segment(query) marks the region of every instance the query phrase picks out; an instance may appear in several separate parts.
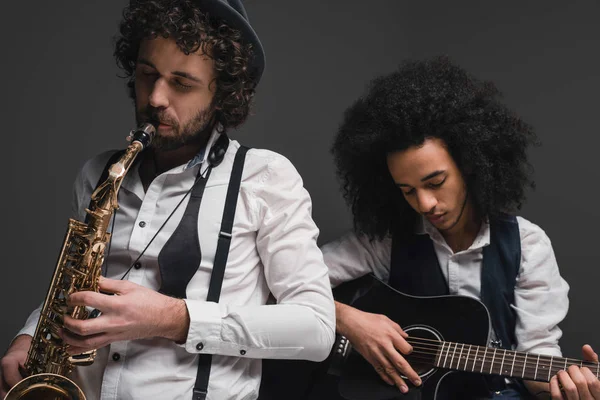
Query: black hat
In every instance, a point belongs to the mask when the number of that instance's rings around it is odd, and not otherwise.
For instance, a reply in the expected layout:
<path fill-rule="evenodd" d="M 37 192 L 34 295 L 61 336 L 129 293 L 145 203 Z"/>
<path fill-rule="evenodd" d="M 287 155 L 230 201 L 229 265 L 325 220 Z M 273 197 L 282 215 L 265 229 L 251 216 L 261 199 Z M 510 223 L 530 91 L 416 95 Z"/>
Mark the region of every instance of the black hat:
<path fill-rule="evenodd" d="M 261 77 L 265 67 L 265 55 L 263 47 L 256 33 L 250 24 L 244 7 L 241 0 L 194 0 L 200 10 L 208 12 L 211 16 L 215 16 L 221 18 L 231 27 L 240 31 L 244 39 L 252 44 L 254 55 L 250 67 L 251 69 L 250 74 L 255 77 L 257 84 Z"/>

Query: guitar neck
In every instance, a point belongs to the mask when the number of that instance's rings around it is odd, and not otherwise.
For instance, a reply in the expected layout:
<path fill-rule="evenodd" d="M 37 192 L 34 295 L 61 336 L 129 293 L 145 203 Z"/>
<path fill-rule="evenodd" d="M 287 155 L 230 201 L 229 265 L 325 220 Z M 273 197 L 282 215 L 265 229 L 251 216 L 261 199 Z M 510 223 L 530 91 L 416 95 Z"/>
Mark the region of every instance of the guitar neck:
<path fill-rule="evenodd" d="M 597 378 L 600 374 L 600 364 L 568 358 L 550 356 L 465 344 L 450 342 L 441 342 L 418 338 L 409 338 L 408 342 L 413 346 L 413 352 L 410 356 L 413 360 L 432 361 L 436 367 L 459 371 L 463 371 L 538 381 L 549 382 L 551 377 L 572 365 L 589 368 Z"/>

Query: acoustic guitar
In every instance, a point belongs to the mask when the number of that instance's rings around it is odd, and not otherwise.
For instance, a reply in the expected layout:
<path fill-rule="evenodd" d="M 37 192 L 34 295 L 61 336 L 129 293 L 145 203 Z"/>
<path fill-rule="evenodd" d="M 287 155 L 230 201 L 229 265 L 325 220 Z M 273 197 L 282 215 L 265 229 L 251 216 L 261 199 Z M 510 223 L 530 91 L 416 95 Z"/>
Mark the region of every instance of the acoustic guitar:
<path fill-rule="evenodd" d="M 357 352 L 352 350 L 351 344 L 345 337 L 338 335 L 329 361 L 329 373 L 338 376 L 338 388 L 341 396 L 349 400 L 379 400 L 405 398 L 419 398 L 423 400 L 435 400 L 446 381 L 452 381 L 452 375 L 459 371 L 471 373 L 547 382 L 560 370 L 566 370 L 570 365 L 587 366 L 598 378 L 600 368 L 598 363 L 574 359 L 521 352 L 488 346 L 490 342 L 490 316 L 484 304 L 476 299 L 464 296 L 419 297 L 408 295 L 394 289 L 372 275 L 368 275 L 344 284 L 335 289 L 336 299 L 363 311 L 384 315 L 399 324 L 408 335 L 407 342 L 412 345 L 413 351 L 406 359 L 420 376 L 423 383 L 419 388 L 409 385 L 409 393 L 403 396 L 395 386 L 391 386 L 384 382 L 369 363 Z"/>

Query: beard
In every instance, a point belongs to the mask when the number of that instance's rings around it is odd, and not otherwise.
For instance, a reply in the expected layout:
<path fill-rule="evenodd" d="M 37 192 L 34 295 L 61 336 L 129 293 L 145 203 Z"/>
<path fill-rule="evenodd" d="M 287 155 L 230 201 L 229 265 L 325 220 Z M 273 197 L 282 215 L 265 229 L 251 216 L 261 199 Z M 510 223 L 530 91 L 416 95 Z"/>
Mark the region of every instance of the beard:
<path fill-rule="evenodd" d="M 136 121 L 138 126 L 142 123 L 150 123 L 157 127 L 161 123 L 171 126 L 169 134 L 163 134 L 157 129 L 156 134 L 153 139 L 151 145 L 156 151 L 170 151 L 175 150 L 192 143 L 196 143 L 202 141 L 211 133 L 213 124 L 212 118 L 214 114 L 214 109 L 212 105 L 204 109 L 200 109 L 189 122 L 182 125 L 178 121 L 171 117 L 163 110 L 148 106 L 144 109 L 136 111 Z"/>

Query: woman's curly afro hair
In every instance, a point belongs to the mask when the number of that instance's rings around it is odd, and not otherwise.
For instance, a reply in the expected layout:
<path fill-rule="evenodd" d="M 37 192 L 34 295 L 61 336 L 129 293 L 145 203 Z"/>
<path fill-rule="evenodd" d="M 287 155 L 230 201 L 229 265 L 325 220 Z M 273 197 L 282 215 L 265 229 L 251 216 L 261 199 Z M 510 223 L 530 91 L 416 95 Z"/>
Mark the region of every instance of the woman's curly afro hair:
<path fill-rule="evenodd" d="M 172 38 L 186 55 L 200 50 L 209 56 L 214 60 L 216 76 L 216 89 L 214 104 L 218 106 L 216 110 L 216 119 L 225 129 L 238 126 L 243 123 L 249 114 L 251 102 L 255 92 L 256 79 L 248 73 L 253 50 L 251 45 L 243 41 L 239 31 L 231 28 L 223 21 L 200 11 L 192 0 L 132 0 L 123 13 L 123 19 L 120 24 L 120 35 L 116 38 L 114 54 L 118 65 L 125 73 L 131 98 L 135 100 L 134 75 L 141 40 L 159 37 Z"/>
<path fill-rule="evenodd" d="M 483 216 L 493 217 L 502 212 L 513 212 L 521 207 L 527 187 L 533 187 L 532 168 L 527 159 L 527 149 L 530 144 L 537 144 L 537 139 L 531 127 L 499 101 L 500 93 L 493 83 L 478 80 L 444 56 L 428 60 L 404 62 L 394 73 L 373 79 L 367 93 L 346 110 L 332 147 L 338 177 L 341 182 L 344 197 L 353 212 L 355 231 L 368 235 L 372 239 L 385 237 L 394 233 L 407 234 L 413 231 L 417 214 L 408 204 L 394 183 L 387 167 L 386 154 L 422 145 L 427 138 L 439 138 L 444 142 L 463 175 L 476 211 Z"/>

